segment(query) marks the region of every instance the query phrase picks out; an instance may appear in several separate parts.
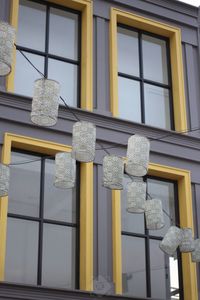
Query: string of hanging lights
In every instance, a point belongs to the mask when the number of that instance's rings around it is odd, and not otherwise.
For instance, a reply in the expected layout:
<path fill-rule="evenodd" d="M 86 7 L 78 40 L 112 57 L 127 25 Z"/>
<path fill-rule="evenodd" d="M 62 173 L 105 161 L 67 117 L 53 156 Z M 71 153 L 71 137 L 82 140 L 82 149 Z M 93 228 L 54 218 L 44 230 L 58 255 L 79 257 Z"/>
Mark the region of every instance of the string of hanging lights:
<path fill-rule="evenodd" d="M 115 189 L 119 190 L 123 190 L 123 182 L 124 170 L 133 181 L 127 185 L 127 196 L 128 204 L 127 211 L 130 213 L 145 213 L 146 225 L 148 230 L 154 230 L 161 229 L 164 225 L 164 221 L 162 203 L 160 199 L 146 199 L 146 185 L 141 178 L 147 174 L 149 162 L 150 145 L 150 141 L 145 137 L 134 135 L 128 139 L 127 156 L 126 161 L 121 157 L 111 154 L 99 143 L 101 149 L 105 151 L 107 155 L 103 158 L 103 185 L 111 190 Z M 55 157 L 55 178 L 54 185 L 59 188 L 71 188 L 75 186 L 76 170 L 76 160 L 87 163 L 93 161 L 95 157 L 96 131 L 95 125 L 89 122 L 81 121 L 73 111 L 73 114 L 77 121 L 73 126 L 72 139 L 72 152 L 65 152 L 57 153 Z M 27 58 L 30 64 L 44 77 L 35 81 L 34 86 L 31 115 L 31 121 L 38 126 L 52 126 L 56 124 L 58 116 L 59 98 L 63 101 L 66 107 L 71 111 L 64 99 L 59 95 L 60 91 L 60 84 L 54 80 L 48 79 L 33 65 L 31 61 Z M 173 256 L 179 246 L 181 252 L 192 252 L 192 262 L 200 262 L 200 239 L 193 240 L 191 228 L 185 228 L 181 229 L 176 226 L 171 226 L 164 237 L 160 244 L 160 249 L 169 255 Z M 15 28 L 4 22 L 0 22 L 0 76 L 6 76 L 11 72 L 12 58 L 15 36 Z M 0 164 L 0 196 L 7 196 L 9 187 L 9 165 Z M 172 135 L 168 133 L 165 137 Z M 162 137 L 153 140 L 163 139 Z M 21 54 L 26 58 L 25 54 Z"/>

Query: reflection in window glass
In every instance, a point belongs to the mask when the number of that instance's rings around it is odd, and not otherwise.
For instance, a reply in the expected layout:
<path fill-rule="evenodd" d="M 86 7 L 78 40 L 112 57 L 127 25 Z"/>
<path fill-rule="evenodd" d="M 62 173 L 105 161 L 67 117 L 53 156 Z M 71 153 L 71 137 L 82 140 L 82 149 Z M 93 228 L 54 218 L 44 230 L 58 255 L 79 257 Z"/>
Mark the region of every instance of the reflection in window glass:
<path fill-rule="evenodd" d="M 120 77 L 118 78 L 119 94 L 119 114 L 120 118 L 122 118 L 133 121 L 140 122 L 141 122 L 141 114 L 140 93 L 140 83 L 137 81 L 132 80 L 125 78 Z"/>
<path fill-rule="evenodd" d="M 169 94 L 169 90 L 161 87 L 155 86 L 149 84 L 145 84 L 144 87 L 145 109 L 145 120 L 147 124 L 155 126 L 162 128 L 169 129 L 171 128 L 170 119 L 170 105 Z"/>
<path fill-rule="evenodd" d="M 36 217 L 39 217 L 40 188 L 40 181 L 41 161 L 36 161 L 28 164 L 14 165 L 10 167 L 10 176 L 9 199 L 9 205 L 8 212 L 11 213 Z M 14 152 L 12 152 L 12 162 L 17 163 L 39 159 L 37 158 L 39 157 L 30 155 Z"/>
<path fill-rule="evenodd" d="M 68 222 L 76 222 L 76 192 L 75 188 L 73 189 L 59 189 L 54 186 L 55 168 L 55 161 L 51 160 L 46 160 L 45 167 L 45 180 L 44 203 L 44 218 L 54 220 Z"/>
<path fill-rule="evenodd" d="M 5 270 L 5 281 L 18 283 L 29 284 L 37 284 L 37 271 L 38 249 L 38 223 L 30 221 L 12 218 L 8 218 L 7 233 L 6 257 Z"/>
<path fill-rule="evenodd" d="M 38 78 L 38 74 L 23 56 L 18 50 L 16 56 L 15 77 L 14 83 L 15 89 L 15 93 L 32 97 L 33 95 L 34 81 Z M 24 53 L 27 57 L 40 71 L 40 72 L 44 73 L 44 58 L 41 56 L 36 55 L 25 52 Z"/>
<path fill-rule="evenodd" d="M 46 18 L 46 7 L 43 5 L 30 1 L 20 0 L 18 24 L 17 37 L 17 45 L 23 46 L 29 48 L 37 50 L 44 51 L 45 47 L 45 40 Z"/>
<path fill-rule="evenodd" d="M 137 297 L 146 297 L 146 278 L 145 255 L 145 242 L 143 238 L 138 238 L 122 235 L 122 276 L 123 290 L 123 294 Z"/>
<path fill-rule="evenodd" d="M 48 286 L 54 286 L 66 288 L 75 288 L 75 252 L 76 229 L 64 226 L 55 225 L 49 224 L 44 224 L 43 254 L 42 277 L 42 284 Z"/>
<path fill-rule="evenodd" d="M 50 10 L 50 22 L 49 45 L 49 51 L 51 54 L 55 54 L 55 55 L 76 60 L 78 55 L 78 16 L 77 14 L 73 14 L 63 10 L 52 8 Z"/>
<path fill-rule="evenodd" d="M 139 76 L 139 61 L 138 40 L 138 33 L 124 28 L 118 27 L 118 72 L 119 72 L 131 75 Z"/>
<path fill-rule="evenodd" d="M 171 297 L 171 300 L 175 300 L 175 299 L 179 300 L 180 299 L 179 288 L 179 284 L 178 267 L 178 261 L 175 259 L 171 257 L 169 258 L 170 268 L 170 291 L 172 296 L 172 294 L 175 295 Z"/>

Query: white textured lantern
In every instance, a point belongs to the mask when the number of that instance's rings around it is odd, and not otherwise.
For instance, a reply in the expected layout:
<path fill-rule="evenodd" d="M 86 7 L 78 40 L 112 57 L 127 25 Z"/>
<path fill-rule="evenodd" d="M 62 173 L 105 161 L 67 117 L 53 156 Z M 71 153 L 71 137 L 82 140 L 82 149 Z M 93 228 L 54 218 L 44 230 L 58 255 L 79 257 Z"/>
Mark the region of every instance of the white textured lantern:
<path fill-rule="evenodd" d="M 4 76 L 8 75 L 11 71 L 11 67 L 12 63 L 13 52 L 15 37 L 15 30 L 12 26 L 7 23 L 3 22 L 0 22 L 0 76 Z"/>
<path fill-rule="evenodd" d="M 56 124 L 58 115 L 59 97 L 60 89 L 60 85 L 57 81 L 49 79 L 39 79 L 35 81 L 34 86 L 34 93 L 32 102 L 31 121 L 36 124 L 42 126 L 52 126 Z"/>
<path fill-rule="evenodd" d="M 164 237 L 162 241 L 161 241 L 159 246 L 162 251 L 171 256 L 174 256 L 174 254 L 176 251 L 178 247 L 181 243 L 183 238 L 183 234 L 181 229 L 175 226 L 171 226 L 168 230 Z"/>
<path fill-rule="evenodd" d="M 72 155 L 77 161 L 84 162 L 90 162 L 94 160 L 95 156 L 95 151 L 96 133 L 96 129 L 95 125 L 89 122 L 83 121 L 78 121 L 80 122 L 76 122 L 73 126 L 72 147 Z"/>
<path fill-rule="evenodd" d="M 194 250 L 191 254 L 192 256 L 192 261 L 195 262 L 200 262 L 200 239 L 196 239 L 195 241 L 194 239 L 194 245 L 195 249 Z"/>
<path fill-rule="evenodd" d="M 136 135 L 134 135 L 129 138 L 128 142 L 127 155 L 127 161 L 125 167 L 126 173 L 130 175 L 137 176 L 143 176 L 147 174 L 149 159 L 150 143 L 148 139 L 144 137 Z"/>
<path fill-rule="evenodd" d="M 152 230 L 156 230 L 161 229 L 164 225 L 164 219 L 161 200 L 157 199 L 150 199 L 152 200 L 147 200 L 145 203 L 145 213 L 146 225 L 147 229 Z"/>
<path fill-rule="evenodd" d="M 130 213 L 143 213 L 144 211 L 146 199 L 146 183 L 142 181 L 137 181 L 137 180 L 127 184 L 127 203 L 128 201 L 127 211 Z"/>
<path fill-rule="evenodd" d="M 194 251 L 195 247 L 194 246 L 194 240 L 192 234 L 192 229 L 190 228 L 183 228 L 182 231 L 183 238 L 181 243 L 179 247 L 180 251 L 183 252 L 190 252 Z"/>
<path fill-rule="evenodd" d="M 9 181 L 10 173 L 9 166 L 4 164 L 0 163 L 0 197 L 5 196 L 8 194 L 9 186 Z"/>
<path fill-rule="evenodd" d="M 76 170 L 76 164 L 75 160 L 71 157 L 71 152 L 60 152 L 62 153 L 57 153 L 55 157 L 55 179 L 54 184 L 57 188 L 61 188 L 66 189 L 72 188 L 75 186 Z"/>
<path fill-rule="evenodd" d="M 109 188 L 109 189 L 122 190 L 123 188 L 123 181 L 124 165 L 123 158 L 113 155 L 107 155 L 109 156 L 105 156 L 103 160 L 103 186 Z"/>

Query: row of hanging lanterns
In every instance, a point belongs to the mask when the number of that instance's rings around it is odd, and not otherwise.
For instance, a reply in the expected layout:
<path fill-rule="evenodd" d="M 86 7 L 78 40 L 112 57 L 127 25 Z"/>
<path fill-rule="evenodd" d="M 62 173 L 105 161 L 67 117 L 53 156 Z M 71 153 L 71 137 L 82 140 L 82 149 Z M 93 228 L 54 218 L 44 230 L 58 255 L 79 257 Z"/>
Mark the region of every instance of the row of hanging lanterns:
<path fill-rule="evenodd" d="M 157 199 L 146 200 L 146 184 L 141 177 L 147 175 L 149 160 L 150 144 L 147 138 L 136 135 L 130 137 L 128 141 L 127 156 L 126 161 L 121 157 L 114 155 L 108 155 L 103 158 L 103 186 L 110 189 L 123 190 L 123 181 L 124 171 L 130 176 L 134 176 L 134 179 L 127 186 L 127 200 L 128 204 L 127 211 L 130 213 L 145 213 L 146 225 L 148 229 L 153 230 L 161 229 L 164 225 L 164 220 L 161 200 Z M 95 157 L 96 127 L 90 122 L 81 121 L 75 123 L 73 127 L 72 138 L 72 153 L 63 152 L 55 154 L 55 176 L 54 185 L 58 188 L 72 188 L 75 186 L 76 174 L 76 160 L 85 163 L 93 161 Z M 32 103 L 31 120 L 34 124 L 41 126 L 51 126 L 55 125 L 57 121 L 59 104 L 60 84 L 54 80 L 42 78 L 35 81 L 34 86 L 34 90 Z M 181 252 L 192 252 L 192 262 L 200 262 L 200 239 L 193 240 L 191 228 L 185 228 L 181 229 L 175 226 L 171 226 L 164 237 L 160 244 L 160 249 L 169 255 L 174 256 L 178 246 Z M 12 59 L 15 37 L 15 28 L 4 22 L 0 22 L 0 76 L 7 76 L 11 71 Z M 9 186 L 9 165 L 0 164 L 0 197 L 8 195 Z"/>

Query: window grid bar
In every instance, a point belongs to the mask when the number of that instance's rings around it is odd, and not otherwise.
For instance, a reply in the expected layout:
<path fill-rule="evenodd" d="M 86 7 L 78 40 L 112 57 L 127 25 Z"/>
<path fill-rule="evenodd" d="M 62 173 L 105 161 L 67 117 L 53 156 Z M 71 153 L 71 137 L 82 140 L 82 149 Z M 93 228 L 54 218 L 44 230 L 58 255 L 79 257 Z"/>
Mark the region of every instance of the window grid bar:
<path fill-rule="evenodd" d="M 141 82 L 140 83 L 140 94 L 141 102 L 140 100 L 141 106 L 141 119 L 142 123 L 145 123 L 145 111 L 144 94 L 144 84 L 143 77 L 144 79 L 143 68 L 143 60 L 142 49 L 142 45 L 141 32 L 138 33 L 138 37 L 139 57 L 139 66 Z"/>
<path fill-rule="evenodd" d="M 46 10 L 46 22 L 45 39 L 45 57 L 44 72 L 45 78 L 48 78 L 48 60 L 49 44 L 49 26 L 50 12 L 50 8 L 48 4 L 47 3 Z"/>

